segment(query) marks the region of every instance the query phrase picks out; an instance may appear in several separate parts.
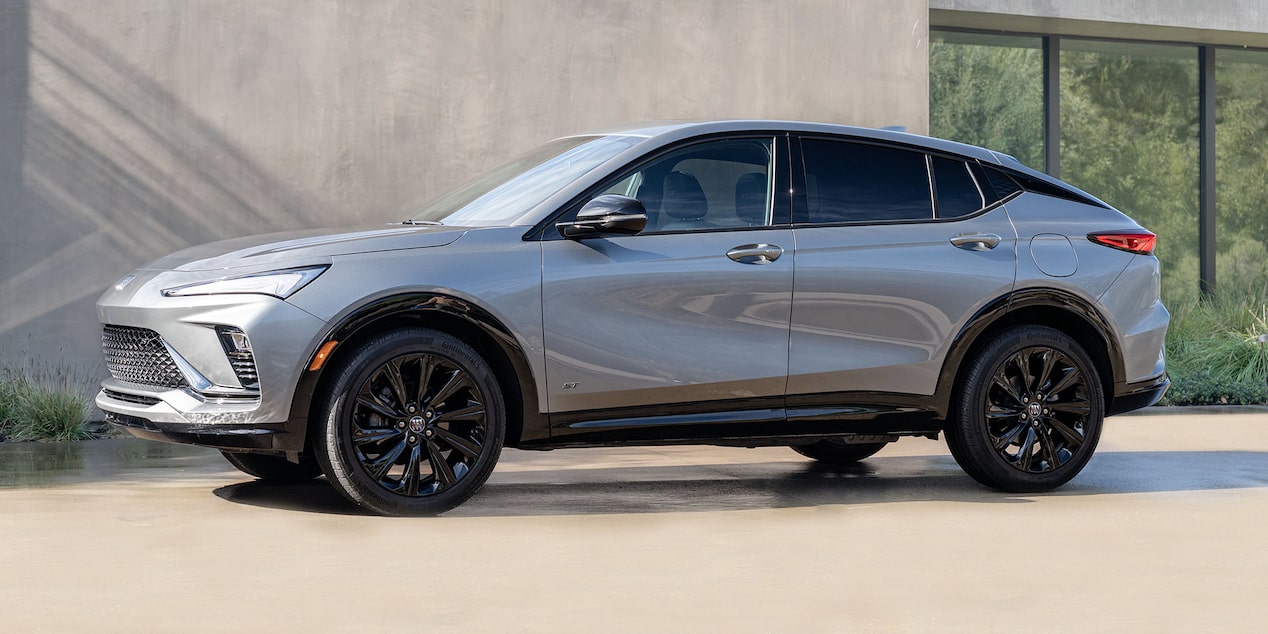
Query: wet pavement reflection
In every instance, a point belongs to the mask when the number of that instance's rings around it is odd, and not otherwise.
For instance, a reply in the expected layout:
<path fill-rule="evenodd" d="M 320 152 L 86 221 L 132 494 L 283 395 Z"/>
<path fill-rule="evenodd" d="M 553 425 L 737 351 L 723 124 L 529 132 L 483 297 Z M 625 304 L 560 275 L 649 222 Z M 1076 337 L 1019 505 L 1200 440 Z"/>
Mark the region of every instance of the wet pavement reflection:
<path fill-rule="evenodd" d="M 197 474 L 217 474 L 232 470 L 216 451 L 198 447 L 153 442 L 134 438 L 110 438 L 74 443 L 30 442 L 0 442 L 0 488 L 32 487 L 48 487 L 123 478 L 134 478 L 149 472 L 149 477 L 161 478 L 174 472 L 186 476 Z"/>
<path fill-rule="evenodd" d="M 988 490 L 967 478 L 948 455 L 892 455 L 898 448 L 941 449 L 940 444 L 905 441 L 860 464 L 844 468 L 823 466 L 778 448 L 757 449 L 765 460 L 752 462 L 753 450 L 704 447 L 577 449 L 545 453 L 507 450 L 489 483 L 470 501 L 447 515 L 457 517 L 535 516 L 729 511 L 934 500 L 994 504 L 1023 502 L 1036 497 L 1171 492 L 1268 487 L 1268 451 L 1101 451 L 1081 476 L 1059 490 L 1039 496 L 1016 496 Z M 208 492 L 228 502 L 288 511 L 348 515 L 365 514 L 342 498 L 322 479 L 296 485 L 257 481 L 233 469 L 215 450 L 126 438 L 72 443 L 0 443 L 0 489 L 53 487 L 116 481 L 157 482 L 205 480 Z"/>

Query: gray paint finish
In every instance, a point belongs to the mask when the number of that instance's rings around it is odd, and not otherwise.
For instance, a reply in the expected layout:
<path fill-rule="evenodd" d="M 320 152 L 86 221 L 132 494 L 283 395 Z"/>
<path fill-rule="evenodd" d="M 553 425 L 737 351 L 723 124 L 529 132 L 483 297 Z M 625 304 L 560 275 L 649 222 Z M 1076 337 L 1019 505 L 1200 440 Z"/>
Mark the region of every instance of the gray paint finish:
<path fill-rule="evenodd" d="M 927 129 L 927 2 L 771 2 L 763 0 L 546 0 L 457 2 L 182 0 L 17 0 L 0 4 L 0 319 L 0 351 L 7 359 L 22 347 L 44 358 L 58 354 L 97 373 L 101 364 L 93 299 L 130 269 L 192 244 L 271 231 L 391 221 L 469 177 L 552 137 L 640 120 L 764 117 Z"/>
<path fill-rule="evenodd" d="M 784 395 L 788 369 L 789 323 L 792 303 L 794 259 L 792 229 L 749 230 L 600 238 L 580 241 L 558 240 L 543 242 L 543 298 L 549 407 L 551 412 Z M 725 256 L 729 249 L 752 242 L 784 246 L 787 253 L 769 264 L 743 264 Z"/>
<path fill-rule="evenodd" d="M 809 228 L 795 228 L 797 246 L 788 389 L 790 395 L 843 391 L 903 392 L 926 395 L 934 394 L 946 355 L 956 336 L 981 307 L 1012 290 L 1016 268 L 1016 232 L 1005 210 L 1001 206 L 980 216 L 958 221 Z M 995 234 L 1003 238 L 994 248 L 980 252 L 953 247 L 950 238 L 965 233 Z"/>

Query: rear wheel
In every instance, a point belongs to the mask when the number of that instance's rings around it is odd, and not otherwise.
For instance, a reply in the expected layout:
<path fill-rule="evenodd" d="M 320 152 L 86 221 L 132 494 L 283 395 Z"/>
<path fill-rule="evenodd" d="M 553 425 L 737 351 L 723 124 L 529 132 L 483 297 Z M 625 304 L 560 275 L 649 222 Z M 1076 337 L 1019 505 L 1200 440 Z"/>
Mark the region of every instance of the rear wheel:
<path fill-rule="evenodd" d="M 889 443 L 846 443 L 837 439 L 823 439 L 810 444 L 790 446 L 794 451 L 804 456 L 826 464 L 843 465 L 853 464 L 872 456 L 884 448 Z"/>
<path fill-rule="evenodd" d="M 1012 492 L 1042 492 L 1058 487 L 1077 475 L 1090 459 L 1098 442 L 1104 416 L 1104 397 L 1097 369 L 1085 351 L 1070 337 L 1055 329 L 1039 326 L 1021 326 L 1004 331 L 988 342 L 965 368 L 960 392 L 947 423 L 946 435 L 949 448 L 959 465 L 973 478 L 990 487 Z"/>
<path fill-rule="evenodd" d="M 469 345 L 444 332 L 412 327 L 379 335 L 356 348 L 336 369 L 327 398 L 320 410 L 315 452 L 324 472 L 336 489 L 355 504 L 385 515 L 430 515 L 450 510 L 473 496 L 491 474 L 501 452 L 505 427 L 505 413 L 501 391 L 490 367 Z"/>
<path fill-rule="evenodd" d="M 222 452 L 223 456 L 236 468 L 244 473 L 265 481 L 284 482 L 298 482 L 307 481 L 322 475 L 321 468 L 313 458 L 305 456 L 301 458 L 299 463 L 294 463 L 282 457 L 258 454 L 227 452 Z"/>

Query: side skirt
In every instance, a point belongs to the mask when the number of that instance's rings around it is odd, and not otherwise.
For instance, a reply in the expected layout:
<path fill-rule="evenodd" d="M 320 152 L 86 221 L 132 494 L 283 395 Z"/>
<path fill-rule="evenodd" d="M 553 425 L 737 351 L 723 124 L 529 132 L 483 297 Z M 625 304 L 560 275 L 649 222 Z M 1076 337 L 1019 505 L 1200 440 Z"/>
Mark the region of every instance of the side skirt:
<path fill-rule="evenodd" d="M 837 437 L 856 442 L 884 442 L 898 436 L 935 436 L 944 425 L 930 398 L 914 395 L 846 393 L 837 395 L 816 395 L 812 397 L 765 398 L 572 412 L 551 415 L 551 438 L 521 443 L 522 449 L 546 449 L 584 446 L 706 444 L 737 446 L 789 445 L 827 437 Z"/>

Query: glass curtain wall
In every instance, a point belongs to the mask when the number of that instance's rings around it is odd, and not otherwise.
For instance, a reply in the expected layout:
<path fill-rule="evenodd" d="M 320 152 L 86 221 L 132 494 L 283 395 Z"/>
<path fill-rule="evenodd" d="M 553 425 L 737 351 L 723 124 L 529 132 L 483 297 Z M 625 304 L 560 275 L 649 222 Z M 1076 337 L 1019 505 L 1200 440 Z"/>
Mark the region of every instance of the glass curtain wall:
<path fill-rule="evenodd" d="M 1198 54 L 1195 46 L 1146 45 L 1062 38 L 1060 60 L 1061 175 L 1065 181 L 1086 190 L 1129 215 L 1160 237 L 1156 253 L 1162 264 L 1164 301 L 1178 303 L 1195 299 L 1199 291 L 1199 219 Z"/>
<path fill-rule="evenodd" d="M 1268 296 L 1268 157 L 1268 64 L 1268 53 L 1260 51 L 1216 50 L 1216 204 L 1217 240 L 1216 277 L 1220 290 L 1258 297 Z"/>
<path fill-rule="evenodd" d="M 1041 38 L 932 31 L 930 45 L 930 135 L 976 145 L 1011 154 L 1032 168 L 1043 170 L 1043 102 Z"/>

